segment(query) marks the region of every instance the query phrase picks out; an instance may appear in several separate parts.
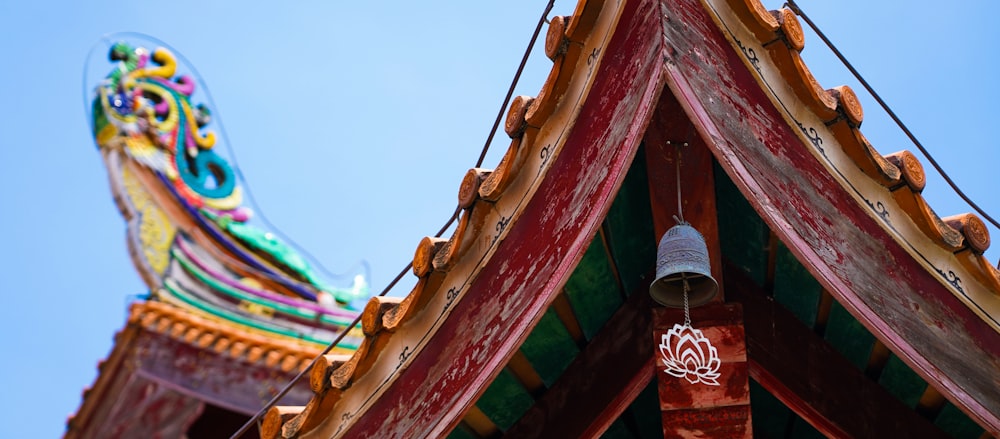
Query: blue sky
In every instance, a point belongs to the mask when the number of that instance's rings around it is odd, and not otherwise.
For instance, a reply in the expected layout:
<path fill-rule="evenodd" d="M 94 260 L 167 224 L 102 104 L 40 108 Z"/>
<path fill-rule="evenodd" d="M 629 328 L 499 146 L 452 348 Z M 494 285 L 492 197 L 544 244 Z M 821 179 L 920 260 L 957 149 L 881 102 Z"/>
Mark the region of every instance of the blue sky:
<path fill-rule="evenodd" d="M 6 311 L 0 322 L 0 375 L 8 404 L 0 413 L 0 437 L 56 437 L 63 432 L 65 418 L 79 407 L 81 391 L 94 381 L 97 362 L 108 354 L 114 333 L 123 325 L 128 297 L 146 292 L 127 255 L 123 221 L 112 202 L 105 171 L 90 136 L 82 100 L 82 73 L 89 49 L 107 33 L 126 30 L 147 33 L 172 45 L 196 67 L 210 90 L 252 194 L 269 220 L 334 272 L 352 271 L 359 259 L 371 262 L 373 288 L 378 291 L 409 261 L 420 238 L 435 233 L 453 211 L 461 178 L 476 160 L 543 6 L 544 1 L 463 2 L 452 5 L 310 2 L 255 7 L 245 3 L 199 2 L 22 2 L 0 1 L 0 93 L 6 100 L 0 119 L 0 229 L 6 233 L 0 261 L 0 292 Z M 995 107 L 1000 98 L 999 31 L 989 17 L 997 17 L 998 5 L 984 0 L 942 5 L 937 2 L 908 2 L 905 10 L 885 2 L 846 0 L 835 2 L 801 1 L 801 6 L 841 48 L 973 199 L 995 216 L 1000 215 L 994 169 L 1000 161 L 995 134 Z M 913 148 L 864 95 L 866 115 L 863 131 L 882 153 Z M 833 63 L 818 39 L 807 33 L 806 60 L 824 87 L 855 83 L 846 70 Z M 927 166 L 929 179 L 926 195 L 941 216 L 970 211 Z M 519 94 L 536 95 L 551 63 L 538 50 L 517 89 Z M 495 166 L 509 141 L 500 133 L 484 166 Z M 575 2 L 558 1 L 552 14 L 571 14 Z"/>

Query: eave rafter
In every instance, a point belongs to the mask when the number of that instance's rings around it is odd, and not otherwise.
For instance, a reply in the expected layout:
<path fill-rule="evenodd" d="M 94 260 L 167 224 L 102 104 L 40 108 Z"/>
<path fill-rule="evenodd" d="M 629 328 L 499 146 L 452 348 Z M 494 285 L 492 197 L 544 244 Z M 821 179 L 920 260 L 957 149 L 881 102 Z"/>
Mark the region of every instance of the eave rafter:
<path fill-rule="evenodd" d="M 939 428 L 902 403 L 836 351 L 819 336 L 760 289 L 748 275 L 732 265 L 726 265 L 725 275 L 728 281 L 730 299 L 743 304 L 747 343 L 747 351 L 751 376 L 798 415 L 829 437 L 947 437 Z"/>
<path fill-rule="evenodd" d="M 646 291 L 636 291 L 594 337 L 554 384 L 518 422 L 504 433 L 506 437 L 517 438 L 580 437 L 599 437 L 607 428 L 627 407 L 653 376 L 653 350 L 650 336 L 652 329 L 651 301 Z M 606 402 L 596 405 L 594 401 Z M 612 357 L 616 361 L 605 361 Z"/>

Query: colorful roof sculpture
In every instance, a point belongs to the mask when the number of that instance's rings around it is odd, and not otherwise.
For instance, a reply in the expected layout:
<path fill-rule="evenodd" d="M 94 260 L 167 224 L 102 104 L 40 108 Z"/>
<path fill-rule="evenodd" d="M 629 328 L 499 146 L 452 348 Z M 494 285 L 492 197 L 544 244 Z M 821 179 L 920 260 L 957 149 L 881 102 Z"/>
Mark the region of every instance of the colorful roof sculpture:
<path fill-rule="evenodd" d="M 496 170 L 470 169 L 459 189 L 460 223 L 450 239 L 423 238 L 412 261 L 418 283 L 404 299 L 373 297 L 362 314 L 363 339 L 354 355 L 325 357 L 310 375 L 311 400 L 303 406 L 274 406 L 265 417 L 261 437 L 642 437 L 729 434 L 748 437 L 751 413 L 731 411 L 728 417 L 701 418 L 704 409 L 751 406 L 753 432 L 761 436 L 908 437 L 975 436 L 1000 433 L 1000 319 L 1000 275 L 982 254 L 990 243 L 984 224 L 972 213 L 940 219 L 920 195 L 925 179 L 920 163 L 907 151 L 881 156 L 861 134 L 862 108 L 850 87 L 821 88 L 800 57 L 805 38 L 791 10 L 768 11 L 756 0 L 582 1 L 572 15 L 551 19 L 545 51 L 555 64 L 539 95 L 514 99 L 504 125 L 512 143 Z M 754 380 L 748 392 L 720 393 L 675 385 L 657 369 L 650 326 L 672 315 L 651 305 L 648 295 L 657 238 L 671 225 L 675 212 L 677 144 L 680 148 L 686 218 L 705 235 L 724 300 L 743 307 L 742 374 Z M 692 320 L 723 318 L 706 312 Z"/>
<path fill-rule="evenodd" d="M 86 392 L 81 410 L 70 420 L 66 437 L 148 437 L 186 432 L 208 405 L 246 416 L 259 409 L 276 391 L 334 340 L 359 314 L 350 304 L 369 295 L 364 276 L 358 275 L 348 289 L 327 284 L 301 254 L 273 234 L 252 224 L 252 212 L 242 204 L 243 193 L 236 174 L 219 150 L 220 138 L 213 130 L 211 109 L 193 101 L 198 82 L 167 48 L 119 42 L 110 48 L 111 71 L 96 89 L 91 115 L 95 140 L 105 162 L 115 200 L 127 222 L 127 241 L 134 264 L 151 291 L 147 300 L 132 305 L 129 318 L 94 387 Z M 361 330 L 353 330 L 332 352 L 350 354 L 362 338 Z M 138 411 L 122 402 L 130 399 L 151 404 Z M 305 393 L 293 393 L 290 399 L 304 401 Z M 150 400 L 144 394 L 159 395 Z"/>

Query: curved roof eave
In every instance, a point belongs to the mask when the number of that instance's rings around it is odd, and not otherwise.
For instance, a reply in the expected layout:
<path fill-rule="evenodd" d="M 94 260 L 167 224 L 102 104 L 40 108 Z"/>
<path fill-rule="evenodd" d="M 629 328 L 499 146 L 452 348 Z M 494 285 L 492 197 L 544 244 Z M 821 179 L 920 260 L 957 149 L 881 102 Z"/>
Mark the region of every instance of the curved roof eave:
<path fill-rule="evenodd" d="M 989 245 L 988 232 L 980 219 L 970 213 L 939 219 L 920 194 L 925 180 L 920 163 L 907 151 L 881 156 L 858 130 L 864 111 L 848 86 L 823 90 L 798 55 L 804 44 L 798 20 L 790 10 L 766 11 L 757 0 L 679 0 L 664 3 L 664 15 L 684 17 L 684 24 L 669 19 L 664 21 L 668 82 L 727 174 L 770 227 L 827 290 L 905 362 L 989 431 L 1000 431 L 1000 401 L 996 397 L 996 370 L 1000 370 L 1000 284 L 997 270 L 981 254 Z"/>
<path fill-rule="evenodd" d="M 561 288 L 597 230 L 635 154 L 662 89 L 658 19 L 654 9 L 640 10 L 635 2 L 581 2 L 572 16 L 551 20 L 546 46 L 555 65 L 537 97 L 517 97 L 511 106 L 505 127 L 513 142 L 495 171 L 471 169 L 458 192 L 462 214 L 453 236 L 447 240 L 423 238 L 412 263 L 419 282 L 405 299 L 373 298 L 361 318 L 366 338 L 353 356 L 329 356 L 311 373 L 314 397 L 305 407 L 275 407 L 264 417 L 261 436 L 310 437 L 434 437 L 449 432 L 507 362 Z"/>

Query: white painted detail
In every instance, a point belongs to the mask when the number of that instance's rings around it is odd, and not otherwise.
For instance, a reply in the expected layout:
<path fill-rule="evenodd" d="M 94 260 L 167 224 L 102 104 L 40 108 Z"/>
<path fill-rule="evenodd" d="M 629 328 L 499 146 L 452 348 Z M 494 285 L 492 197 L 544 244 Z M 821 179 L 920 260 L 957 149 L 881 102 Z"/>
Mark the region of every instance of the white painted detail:
<path fill-rule="evenodd" d="M 718 386 L 719 371 L 721 364 L 717 350 L 704 335 L 701 330 L 695 329 L 686 323 L 682 324 L 674 324 L 673 328 L 661 336 L 660 350 L 662 364 L 667 367 L 663 371 L 672 376 L 685 379 L 692 384 L 702 383 L 707 385 Z"/>

